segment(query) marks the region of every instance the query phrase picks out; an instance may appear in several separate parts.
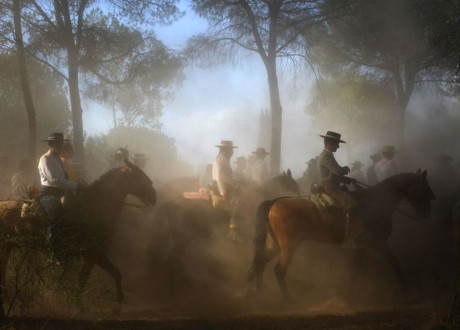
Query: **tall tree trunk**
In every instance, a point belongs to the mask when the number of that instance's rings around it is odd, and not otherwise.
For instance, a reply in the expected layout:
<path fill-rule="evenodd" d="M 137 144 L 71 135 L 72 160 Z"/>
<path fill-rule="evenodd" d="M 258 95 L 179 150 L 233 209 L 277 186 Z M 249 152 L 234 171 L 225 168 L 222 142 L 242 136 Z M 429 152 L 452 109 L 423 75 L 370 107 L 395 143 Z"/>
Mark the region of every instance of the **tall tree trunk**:
<path fill-rule="evenodd" d="M 407 107 L 413 91 L 415 82 L 415 75 L 411 65 L 407 63 L 404 63 L 402 72 L 399 69 L 395 75 L 396 86 L 397 116 L 398 123 L 396 135 L 397 139 L 398 146 L 402 154 L 401 162 L 403 163 L 403 166 L 409 166 L 409 161 L 408 156 L 406 152 L 407 150 L 405 135 L 406 117 L 406 113 Z"/>
<path fill-rule="evenodd" d="M 73 131 L 73 141 L 75 152 L 75 161 L 79 163 L 83 168 L 84 164 L 84 147 L 83 124 L 81 102 L 79 89 L 78 64 L 78 51 L 72 42 L 72 45 L 67 47 L 68 59 L 68 78 L 70 99 L 72 115 Z"/>
<path fill-rule="evenodd" d="M 270 95 L 271 115 L 271 128 L 270 173 L 273 176 L 277 175 L 280 171 L 281 157 L 282 124 L 282 108 L 280 98 L 278 80 L 276 70 L 276 57 L 268 59 L 266 67 L 267 71 Z"/>
<path fill-rule="evenodd" d="M 37 135 L 36 114 L 33 102 L 28 78 L 26 60 L 22 30 L 21 17 L 20 0 L 13 0 L 13 10 L 16 48 L 17 52 L 18 67 L 21 83 L 25 106 L 27 112 L 29 133 L 28 142 L 28 154 L 31 159 L 35 159 L 37 150 Z"/>

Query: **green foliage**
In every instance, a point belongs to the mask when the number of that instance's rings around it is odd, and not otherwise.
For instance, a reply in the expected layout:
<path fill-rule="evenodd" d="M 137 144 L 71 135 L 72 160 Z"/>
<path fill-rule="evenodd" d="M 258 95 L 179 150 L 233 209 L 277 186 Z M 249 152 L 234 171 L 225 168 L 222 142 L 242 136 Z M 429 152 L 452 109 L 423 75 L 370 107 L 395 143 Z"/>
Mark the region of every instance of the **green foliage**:
<path fill-rule="evenodd" d="M 392 90 L 391 85 L 375 81 L 373 77 L 366 75 L 361 76 L 350 73 L 344 73 L 333 78 L 328 78 L 320 79 L 317 84 L 313 87 L 311 93 L 313 96 L 311 103 L 307 106 L 307 113 L 312 114 L 319 131 L 325 131 L 332 128 L 330 127 L 340 122 L 340 129 L 341 133 L 358 141 L 378 141 L 383 139 L 394 124 L 393 119 L 395 102 Z"/>
<path fill-rule="evenodd" d="M 153 128 L 159 128 L 158 118 L 160 115 L 164 100 L 172 96 L 175 89 L 183 78 L 181 60 L 169 51 L 161 41 L 157 40 L 154 34 L 142 35 L 141 31 L 132 28 L 121 23 L 113 16 L 105 15 L 99 10 L 92 10 L 87 18 L 88 24 L 93 27 L 85 33 L 84 44 L 82 48 L 82 57 L 80 62 L 83 70 L 91 75 L 85 75 L 85 94 L 90 98 L 106 104 L 113 110 L 116 121 L 114 125 L 137 126 L 147 126 Z"/>
<path fill-rule="evenodd" d="M 22 95 L 21 85 L 17 68 L 17 61 L 14 55 L 5 55 L 0 55 L 0 140 L 9 142 L 0 144 L 0 154 L 7 155 L 13 158 L 21 158 L 25 156 L 25 150 L 27 150 L 28 129 L 27 120 L 27 115 Z M 38 137 L 41 138 L 45 137 L 52 131 L 67 131 L 70 125 L 70 116 L 68 102 L 66 96 L 66 90 L 63 84 L 63 80 L 57 75 L 53 73 L 44 65 L 31 60 L 28 64 L 29 72 L 29 77 L 34 103 L 36 108 Z"/>

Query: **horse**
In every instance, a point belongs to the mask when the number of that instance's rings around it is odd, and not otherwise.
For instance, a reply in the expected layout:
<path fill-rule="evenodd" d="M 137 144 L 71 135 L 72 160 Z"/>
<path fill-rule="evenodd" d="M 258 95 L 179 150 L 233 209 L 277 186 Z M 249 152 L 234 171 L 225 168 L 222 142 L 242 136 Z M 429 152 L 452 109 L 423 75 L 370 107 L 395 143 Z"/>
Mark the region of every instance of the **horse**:
<path fill-rule="evenodd" d="M 164 252 L 165 258 L 172 269 L 170 272 L 172 276 L 175 269 L 178 265 L 180 258 L 189 244 L 197 238 L 209 238 L 210 234 L 216 230 L 225 228 L 228 231 L 230 216 L 230 211 L 222 210 L 214 208 L 210 200 L 197 200 L 181 198 L 176 200 L 166 202 L 158 208 L 153 224 L 157 236 L 161 236 L 159 240 L 154 240 L 152 250 L 159 251 L 167 249 L 165 245 L 169 245 L 169 249 Z M 290 195 L 299 196 L 299 188 L 296 182 L 293 178 L 290 169 L 264 183 L 258 187 L 252 186 L 248 190 L 252 191 L 253 198 L 246 198 L 246 201 L 255 200 L 255 204 L 249 206 L 249 214 L 255 214 L 255 209 L 259 202 L 267 198 L 273 198 Z"/>
<path fill-rule="evenodd" d="M 84 262 L 79 274 L 79 296 L 83 291 L 95 264 L 107 272 L 115 281 L 117 299 L 121 303 L 123 299 L 123 293 L 121 283 L 121 274 L 117 267 L 108 259 L 107 254 L 110 247 L 111 229 L 114 222 L 119 219 L 125 200 L 128 194 L 134 195 L 147 205 L 153 206 L 156 202 L 156 192 L 149 177 L 137 166 L 127 161 L 125 166 L 109 170 L 87 188 L 82 191 L 77 199 L 78 210 L 73 211 L 72 215 L 80 219 L 84 219 L 89 223 L 102 220 L 102 229 L 107 239 L 88 246 L 80 252 Z M 4 231 L 1 235 L 18 235 L 18 230 L 27 220 L 21 218 L 22 201 L 1 201 L 0 206 L 0 223 Z M 11 250 L 15 247 L 14 243 L 7 243 L 1 257 L 1 280 L 4 285 L 6 268 Z M 83 231 L 82 237 L 90 236 L 95 233 L 83 232 L 90 227 L 81 220 L 79 228 Z M 47 252 L 47 247 L 42 244 L 46 241 L 43 238 L 41 246 L 36 247 Z M 65 244 L 66 236 L 59 239 Z M 66 217 L 62 220 L 76 220 Z M 92 237 L 98 240 L 101 237 Z M 52 251 L 58 253 L 60 251 Z"/>
<path fill-rule="evenodd" d="M 266 264 L 280 254 L 279 259 L 275 267 L 275 274 L 284 299 L 289 300 L 290 296 L 285 279 L 286 272 L 297 249 L 302 241 L 314 241 L 339 246 L 343 245 L 348 238 L 347 231 L 346 218 L 342 210 L 337 208 L 324 212 L 319 210 L 312 201 L 307 198 L 281 198 L 262 202 L 258 208 L 256 218 L 256 228 L 254 254 L 253 262 L 248 275 L 248 281 L 256 281 L 256 288 L 261 290 L 263 273 Z M 405 198 L 415 210 L 418 217 L 426 218 L 431 212 L 431 202 L 435 197 L 427 181 L 427 172 L 418 170 L 415 174 L 411 173 L 398 174 L 366 189 L 361 189 L 356 197 L 361 206 L 358 214 L 363 226 L 359 238 L 368 237 L 360 242 L 362 248 L 358 251 L 364 251 L 364 247 L 372 248 L 382 255 L 392 266 L 401 285 L 404 286 L 404 279 L 399 262 L 389 247 L 387 241 L 392 231 L 392 215 L 399 203 Z M 276 242 L 279 249 L 275 251 L 266 249 L 267 231 Z M 357 264 L 361 263 L 358 257 Z"/>

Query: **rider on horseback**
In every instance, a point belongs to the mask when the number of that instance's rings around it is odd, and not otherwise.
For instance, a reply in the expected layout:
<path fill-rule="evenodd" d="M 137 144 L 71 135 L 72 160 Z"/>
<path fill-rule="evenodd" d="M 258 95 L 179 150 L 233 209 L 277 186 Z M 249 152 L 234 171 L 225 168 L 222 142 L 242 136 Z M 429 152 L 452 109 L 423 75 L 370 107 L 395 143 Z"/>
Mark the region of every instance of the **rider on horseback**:
<path fill-rule="evenodd" d="M 50 222 L 48 229 L 48 239 L 51 238 L 53 227 L 59 224 L 62 219 L 64 213 L 64 209 L 60 199 L 65 195 L 66 190 L 80 190 L 84 188 L 85 184 L 80 183 L 70 180 L 68 174 L 65 170 L 60 156 L 63 150 L 63 145 L 65 140 L 62 133 L 51 133 L 44 142 L 48 142 L 49 148 L 48 152 L 41 156 L 38 167 L 41 182 L 41 186 L 38 198 L 40 203 L 48 217 Z"/>
<path fill-rule="evenodd" d="M 230 159 L 233 154 L 233 149 L 238 147 L 233 146 L 233 141 L 222 140 L 220 145 L 215 146 L 220 148 L 218 155 L 216 157 L 212 167 L 213 189 L 216 193 L 220 194 L 220 201 L 224 206 L 226 208 L 231 210 L 230 225 L 230 235 L 233 241 L 238 240 L 239 234 L 239 218 L 241 218 L 238 211 L 239 206 L 238 199 L 234 183 L 232 169 L 230 165 Z"/>
<path fill-rule="evenodd" d="M 336 152 L 339 147 L 339 143 L 345 143 L 345 141 L 341 140 L 341 135 L 335 132 L 327 131 L 326 135 L 319 135 L 324 138 L 324 148 L 318 159 L 318 165 L 320 176 L 320 183 L 325 192 L 337 201 L 345 212 L 349 212 L 356 208 L 356 203 L 348 193 L 340 188 L 340 183 L 348 184 L 353 182 L 354 179 L 344 176 L 351 172 L 348 166 L 341 167 L 335 159 L 333 153 Z"/>

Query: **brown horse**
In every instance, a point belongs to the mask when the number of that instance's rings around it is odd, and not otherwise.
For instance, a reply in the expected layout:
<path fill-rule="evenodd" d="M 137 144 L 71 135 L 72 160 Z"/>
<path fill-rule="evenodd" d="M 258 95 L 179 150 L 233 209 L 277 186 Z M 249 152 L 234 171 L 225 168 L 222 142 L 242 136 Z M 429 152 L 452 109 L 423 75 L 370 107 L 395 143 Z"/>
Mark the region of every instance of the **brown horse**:
<path fill-rule="evenodd" d="M 72 219 L 68 216 L 63 220 L 77 220 L 83 218 L 93 225 L 97 222 L 101 222 L 99 226 L 105 239 L 98 237 L 90 237 L 98 244 L 89 244 L 89 246 L 80 246 L 81 255 L 85 261 L 79 276 L 79 282 L 80 292 L 82 292 L 89 278 L 92 268 L 96 265 L 108 272 L 115 282 L 118 301 L 122 302 L 123 296 L 121 284 L 121 275 L 119 269 L 107 258 L 107 253 L 110 246 L 113 222 L 119 219 L 125 200 L 128 194 L 134 195 L 147 205 L 154 205 L 156 201 L 156 193 L 148 176 L 137 166 L 128 161 L 126 166 L 109 170 L 86 189 L 82 191 L 77 203 L 79 210 L 72 210 Z M 21 218 L 21 211 L 22 201 L 1 201 L 0 206 L 0 222 L 2 230 L 1 235 L 13 236 L 18 234 L 18 229 L 27 220 Z M 6 268 L 11 250 L 15 247 L 14 240 L 9 243 L 4 243 L 1 259 L 1 280 L 4 285 Z M 78 227 L 81 232 L 81 237 L 86 241 L 87 237 L 96 234 L 80 220 Z M 66 248 L 65 230 L 59 239 L 62 243 L 59 247 Z M 46 251 L 44 236 L 36 248 L 41 250 Z M 84 242 L 68 242 L 73 243 L 84 245 Z M 58 256 L 61 251 L 54 251 Z M 30 235 L 37 233 L 31 231 Z M 68 224 L 63 224 L 63 229 Z M 21 234 L 27 236 L 27 232 Z"/>
<path fill-rule="evenodd" d="M 342 245 L 346 238 L 346 220 L 341 210 L 337 209 L 325 212 L 320 211 L 308 198 L 281 198 L 262 202 L 258 209 L 256 219 L 255 250 L 254 260 L 248 276 L 249 281 L 256 279 L 257 288 L 261 289 L 263 271 L 266 264 L 280 253 L 280 258 L 275 267 L 275 273 L 283 295 L 286 300 L 290 298 L 285 279 L 287 269 L 300 243 L 305 240 L 314 241 L 335 245 Z M 361 244 L 365 247 L 371 247 L 381 254 L 392 266 L 401 284 L 405 282 L 397 259 L 389 248 L 387 241 L 392 231 L 392 215 L 399 203 L 404 199 L 408 200 L 420 217 L 427 217 L 431 209 L 431 201 L 434 197 L 426 178 L 426 172 L 419 171 L 415 173 L 400 174 L 389 178 L 367 189 L 363 189 L 356 197 L 362 206 L 359 211 L 359 219 L 362 219 L 362 231 L 360 237 L 368 237 Z M 266 251 L 266 247 L 267 230 L 277 243 L 280 251 Z"/>

